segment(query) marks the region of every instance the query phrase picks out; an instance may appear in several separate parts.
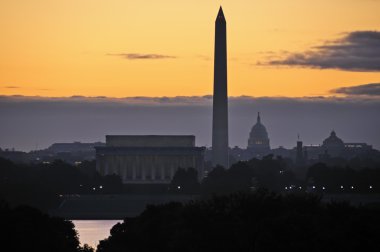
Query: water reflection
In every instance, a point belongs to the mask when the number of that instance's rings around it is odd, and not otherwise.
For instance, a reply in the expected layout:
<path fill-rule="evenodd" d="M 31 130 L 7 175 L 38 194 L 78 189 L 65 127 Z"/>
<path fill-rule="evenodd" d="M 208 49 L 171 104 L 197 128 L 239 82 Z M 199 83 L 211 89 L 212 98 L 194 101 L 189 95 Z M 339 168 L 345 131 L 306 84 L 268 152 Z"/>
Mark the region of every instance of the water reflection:
<path fill-rule="evenodd" d="M 94 248 L 98 245 L 99 241 L 103 239 L 108 237 L 110 233 L 110 229 L 117 223 L 122 221 L 120 220 L 74 220 L 71 222 L 73 222 L 77 231 L 79 235 L 79 239 L 82 245 L 86 243 Z"/>

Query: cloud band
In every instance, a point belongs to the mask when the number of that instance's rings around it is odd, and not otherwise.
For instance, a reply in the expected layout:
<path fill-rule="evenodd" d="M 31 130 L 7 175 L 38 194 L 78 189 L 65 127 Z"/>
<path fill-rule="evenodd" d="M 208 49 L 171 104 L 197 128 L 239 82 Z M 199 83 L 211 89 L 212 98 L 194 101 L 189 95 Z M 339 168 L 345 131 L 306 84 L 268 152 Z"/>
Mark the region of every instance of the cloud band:
<path fill-rule="evenodd" d="M 336 69 L 348 71 L 371 71 L 376 72 L 380 71 L 380 32 L 376 31 L 357 31 L 346 34 L 343 38 L 331 42 L 327 42 L 323 45 L 315 47 L 308 51 L 301 53 L 290 53 L 285 58 L 279 59 L 271 60 L 266 64 L 273 65 L 280 65 L 295 66 L 324 69 Z"/>

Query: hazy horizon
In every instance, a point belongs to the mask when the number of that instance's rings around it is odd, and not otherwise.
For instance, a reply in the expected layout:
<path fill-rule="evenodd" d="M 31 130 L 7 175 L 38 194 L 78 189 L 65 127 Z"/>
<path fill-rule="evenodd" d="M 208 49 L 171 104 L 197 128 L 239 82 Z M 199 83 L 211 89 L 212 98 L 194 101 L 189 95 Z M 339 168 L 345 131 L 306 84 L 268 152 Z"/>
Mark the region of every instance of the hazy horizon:
<path fill-rule="evenodd" d="M 54 143 L 79 141 L 88 142 L 105 141 L 105 134 L 175 134 L 196 135 L 196 145 L 209 147 L 211 142 L 212 104 L 212 95 L 204 96 L 148 97 L 113 98 L 101 97 L 87 97 L 79 96 L 55 98 L 18 96 L 0 96 L 0 113 L 2 117 L 0 127 L 1 148 L 13 148 L 26 151 L 46 148 Z M 339 137 L 346 142 L 365 142 L 378 149 L 380 148 L 380 137 L 378 133 L 380 126 L 380 119 L 378 115 L 380 110 L 380 99 L 376 96 L 351 95 L 347 97 L 304 97 L 300 98 L 278 97 L 229 97 L 229 132 L 230 146 L 246 147 L 249 133 L 256 120 L 257 112 L 261 112 L 263 123 L 267 128 L 273 149 L 282 146 L 289 148 L 295 146 L 298 133 L 306 145 L 313 144 L 319 145 L 330 133 L 334 129 Z"/>

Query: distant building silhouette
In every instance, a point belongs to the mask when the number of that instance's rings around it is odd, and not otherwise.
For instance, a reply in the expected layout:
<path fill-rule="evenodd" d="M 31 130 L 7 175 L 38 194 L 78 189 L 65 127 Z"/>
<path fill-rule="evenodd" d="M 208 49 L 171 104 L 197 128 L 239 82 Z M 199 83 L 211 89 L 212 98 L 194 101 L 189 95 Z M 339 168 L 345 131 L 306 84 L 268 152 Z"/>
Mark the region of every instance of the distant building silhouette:
<path fill-rule="evenodd" d="M 303 142 L 298 139 L 296 149 L 296 165 L 300 166 L 305 164 L 305 160 L 303 146 Z"/>
<path fill-rule="evenodd" d="M 215 23 L 215 38 L 214 73 L 214 84 L 213 107 L 212 145 L 212 161 L 213 165 L 220 165 L 226 168 L 229 168 L 228 125 L 228 107 L 227 84 L 227 52 L 226 29 L 226 22 L 222 8 L 220 7 Z"/>
<path fill-rule="evenodd" d="M 249 160 L 253 158 L 258 158 L 260 159 L 267 155 L 273 154 L 275 156 L 280 156 L 288 159 L 292 159 L 297 168 L 296 175 L 304 175 L 306 170 L 303 168 L 309 165 L 320 161 L 325 162 L 337 158 L 345 159 L 347 160 L 358 157 L 369 158 L 379 156 L 380 152 L 372 148 L 372 146 L 365 143 L 355 143 L 345 142 L 337 136 L 336 132 L 333 130 L 327 138 L 323 140 L 322 144 L 314 145 L 306 145 L 298 138 L 295 147 L 288 149 L 281 146 L 272 150 L 270 147 L 270 142 L 266 128 L 262 123 L 260 114 L 258 114 L 256 125 L 253 126 L 249 135 L 248 144 L 247 149 L 240 148 L 236 146 L 230 149 L 231 160 L 235 162 L 240 161 Z M 208 160 L 209 154 L 206 152 L 206 161 Z"/>
<path fill-rule="evenodd" d="M 367 155 L 371 155 L 373 150 L 372 146 L 365 143 L 345 143 L 342 139 L 338 137 L 334 129 L 327 138 L 323 140 L 322 145 L 303 145 L 301 141 L 297 141 L 297 146 L 293 149 L 289 149 L 286 151 L 282 148 L 273 149 L 272 152 L 276 155 L 280 155 L 294 159 L 296 164 L 299 166 L 302 165 L 306 165 L 310 162 L 317 161 L 325 161 L 331 158 L 341 158 L 348 159 L 353 158 L 359 156 Z"/>
<path fill-rule="evenodd" d="M 94 152 L 95 150 L 94 148 L 97 146 L 104 146 L 105 144 L 100 142 L 90 143 L 72 142 L 74 143 L 55 143 L 53 144 L 49 147 L 46 150 L 53 153 L 58 153 L 71 152 L 69 153 L 76 152 L 87 152 L 91 151 Z"/>
<path fill-rule="evenodd" d="M 195 147 L 195 136 L 181 136 L 147 135 L 143 136 L 133 135 L 124 135 L 118 136 L 108 135 L 106 138 L 106 146 L 102 147 L 96 147 L 96 168 L 101 175 L 110 175 L 115 174 L 120 176 L 124 184 L 169 184 L 178 168 L 193 168 L 197 170 L 199 179 L 203 179 L 204 157 L 205 147 Z"/>
<path fill-rule="evenodd" d="M 326 138 L 323 142 L 322 147 L 325 153 L 327 153 L 333 156 L 340 156 L 343 154 L 345 147 L 343 140 L 342 140 L 338 137 L 337 136 L 334 130 L 333 130 L 328 138 Z"/>
<path fill-rule="evenodd" d="M 259 157 L 270 153 L 270 142 L 266 128 L 262 123 L 261 120 L 260 113 L 258 113 L 257 120 L 256 124 L 252 127 L 249 137 L 248 141 L 248 145 L 247 147 L 248 151 L 252 153 L 253 156 Z"/>
<path fill-rule="evenodd" d="M 72 143 L 55 143 L 45 149 L 38 150 L 34 150 L 29 152 L 24 152 L 11 150 L 1 151 L 0 149 L 0 156 L 11 160 L 17 163 L 49 163 L 55 160 L 61 160 L 71 164 L 79 164 L 84 161 L 95 160 L 95 146 L 103 146 L 106 144 L 99 142 L 89 143 L 75 142 Z"/>

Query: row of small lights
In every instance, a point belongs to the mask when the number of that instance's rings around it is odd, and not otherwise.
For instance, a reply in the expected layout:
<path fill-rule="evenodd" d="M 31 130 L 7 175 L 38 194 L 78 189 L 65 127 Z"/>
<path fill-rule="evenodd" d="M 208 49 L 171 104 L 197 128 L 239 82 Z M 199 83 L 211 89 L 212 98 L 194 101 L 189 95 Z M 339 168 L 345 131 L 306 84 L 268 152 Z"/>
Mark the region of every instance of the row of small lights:
<path fill-rule="evenodd" d="M 285 191 L 286 190 L 298 189 L 297 188 L 296 186 L 288 186 L 290 187 L 285 187 Z M 356 188 L 353 186 L 348 187 L 353 190 Z M 370 184 L 369 189 L 373 189 L 373 186 L 371 185 Z M 322 190 L 326 190 L 326 186 L 325 188 L 323 185 Z M 302 190 L 302 188 L 300 185 L 298 188 L 300 190 Z M 312 189 L 316 189 L 316 186 L 312 186 Z M 340 186 L 341 189 L 344 189 L 344 186 Z"/>
<path fill-rule="evenodd" d="M 101 185 L 100 184 L 99 189 L 103 189 L 103 186 Z M 96 189 L 96 187 L 93 187 L 92 190 L 95 191 Z M 81 184 L 78 186 L 83 187 L 83 185 Z"/>
<path fill-rule="evenodd" d="M 100 184 L 99 189 L 103 189 L 103 186 L 101 185 Z M 96 187 L 95 187 L 92 188 L 94 192 L 96 189 Z"/>
<path fill-rule="evenodd" d="M 290 190 L 298 188 L 295 186 L 288 186 L 290 187 L 285 187 L 285 190 L 289 190 L 288 189 Z M 301 185 L 300 187 L 298 187 L 299 190 L 303 190 L 302 189 Z"/>
<path fill-rule="evenodd" d="M 99 189 L 103 189 L 103 186 L 101 185 L 100 184 Z M 96 187 L 93 187 L 92 190 L 95 191 L 96 191 Z M 63 197 L 65 195 L 60 194 L 59 197 Z M 80 187 L 83 187 L 82 183 L 81 185 L 80 183 Z"/>

